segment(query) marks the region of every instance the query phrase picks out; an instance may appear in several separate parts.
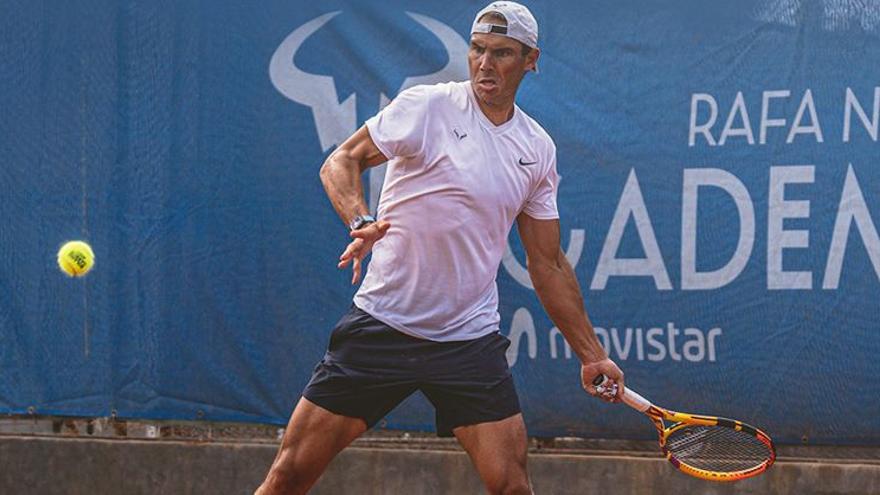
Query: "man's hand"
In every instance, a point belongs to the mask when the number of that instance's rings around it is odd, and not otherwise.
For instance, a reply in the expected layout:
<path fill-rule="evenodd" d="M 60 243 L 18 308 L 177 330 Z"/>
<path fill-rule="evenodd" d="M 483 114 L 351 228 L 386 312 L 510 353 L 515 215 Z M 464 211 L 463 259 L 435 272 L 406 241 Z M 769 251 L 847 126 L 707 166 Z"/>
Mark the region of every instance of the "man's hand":
<path fill-rule="evenodd" d="M 353 269 L 352 285 L 356 284 L 360 277 L 362 260 L 371 250 L 375 242 L 382 238 L 385 234 L 390 226 L 389 222 L 381 221 L 377 221 L 357 230 L 352 231 L 349 236 L 354 239 L 348 245 L 340 257 L 340 261 L 337 266 L 341 269 L 347 267 L 351 262 Z"/>
<path fill-rule="evenodd" d="M 583 388 L 590 394 L 608 402 L 621 402 L 624 392 L 624 374 L 616 364 L 610 359 L 606 359 L 587 364 L 583 364 L 581 370 L 581 379 Z M 617 391 L 614 395 L 607 393 L 598 393 L 592 382 L 600 374 L 605 375 L 609 380 L 605 387 L 605 391 Z"/>

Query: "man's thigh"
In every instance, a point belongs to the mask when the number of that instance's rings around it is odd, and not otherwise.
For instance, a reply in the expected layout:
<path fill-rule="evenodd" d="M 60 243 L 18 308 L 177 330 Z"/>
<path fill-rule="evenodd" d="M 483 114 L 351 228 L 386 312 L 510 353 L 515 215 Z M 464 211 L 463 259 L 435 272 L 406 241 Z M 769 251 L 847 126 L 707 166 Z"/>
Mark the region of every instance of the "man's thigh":
<path fill-rule="evenodd" d="M 291 416 L 282 441 L 281 450 L 287 449 L 293 455 L 289 462 L 325 465 L 339 452 L 367 430 L 367 425 L 363 419 L 336 414 L 313 403 L 304 397 L 298 403 Z"/>
<path fill-rule="evenodd" d="M 506 419 L 458 427 L 452 431 L 471 459 L 478 471 L 481 478 L 491 493 L 531 493 L 527 470 L 527 436 L 522 414 L 517 414 Z"/>
<path fill-rule="evenodd" d="M 257 490 L 256 495 L 305 494 L 318 479 L 334 457 L 368 428 L 363 419 L 338 415 L 315 404 L 302 397 L 292 414 L 277 454 L 266 478 Z"/>

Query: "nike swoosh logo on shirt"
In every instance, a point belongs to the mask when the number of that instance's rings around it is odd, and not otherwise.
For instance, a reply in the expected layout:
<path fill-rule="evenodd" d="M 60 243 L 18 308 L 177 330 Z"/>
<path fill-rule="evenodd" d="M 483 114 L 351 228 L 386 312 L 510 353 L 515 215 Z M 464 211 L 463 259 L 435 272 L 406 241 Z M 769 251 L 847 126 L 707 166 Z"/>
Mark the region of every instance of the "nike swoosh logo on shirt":
<path fill-rule="evenodd" d="M 528 162 L 524 161 L 524 158 L 521 157 L 519 160 L 519 165 L 526 166 L 532 165 L 537 163 L 537 160 Z"/>

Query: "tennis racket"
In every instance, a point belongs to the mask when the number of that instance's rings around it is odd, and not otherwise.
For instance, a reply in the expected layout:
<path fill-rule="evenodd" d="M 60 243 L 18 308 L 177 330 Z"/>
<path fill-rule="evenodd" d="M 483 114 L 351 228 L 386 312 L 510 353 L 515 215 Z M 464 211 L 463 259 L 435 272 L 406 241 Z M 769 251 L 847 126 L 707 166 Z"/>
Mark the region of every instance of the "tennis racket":
<path fill-rule="evenodd" d="M 723 482 L 739 480 L 759 475 L 765 471 L 774 463 L 776 456 L 775 447 L 770 437 L 761 430 L 740 421 L 718 417 L 682 413 L 669 410 L 655 405 L 631 389 L 626 388 L 622 401 L 650 418 L 658 430 L 660 447 L 663 454 L 676 468 L 688 475 L 707 480 Z M 607 378 L 600 374 L 591 382 L 599 394 L 616 395 L 616 384 L 606 388 Z"/>

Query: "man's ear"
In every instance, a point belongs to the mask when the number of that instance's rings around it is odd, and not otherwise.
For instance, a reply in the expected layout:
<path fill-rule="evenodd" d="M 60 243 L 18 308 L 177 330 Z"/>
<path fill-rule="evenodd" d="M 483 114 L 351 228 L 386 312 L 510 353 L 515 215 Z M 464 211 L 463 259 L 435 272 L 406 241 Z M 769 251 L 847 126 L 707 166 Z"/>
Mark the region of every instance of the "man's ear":
<path fill-rule="evenodd" d="M 538 48 L 534 48 L 526 55 L 527 61 L 527 70 L 531 71 L 535 71 L 537 62 L 540 55 L 540 51 Z"/>

